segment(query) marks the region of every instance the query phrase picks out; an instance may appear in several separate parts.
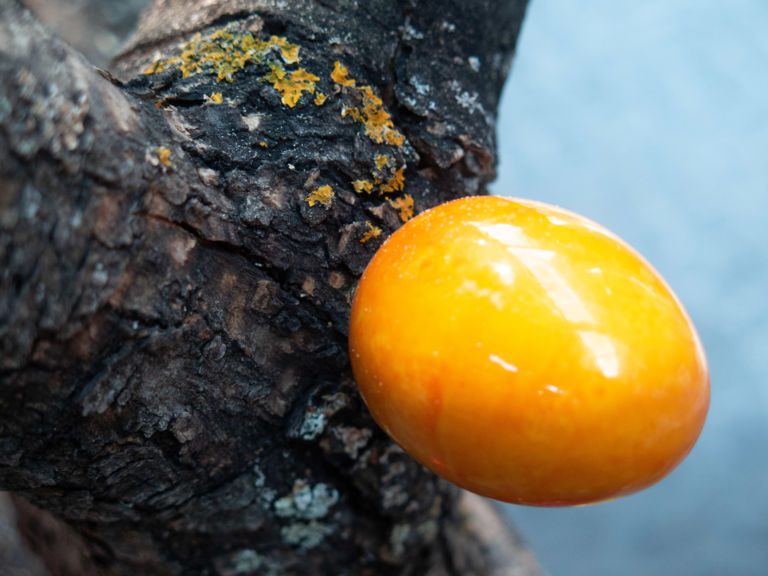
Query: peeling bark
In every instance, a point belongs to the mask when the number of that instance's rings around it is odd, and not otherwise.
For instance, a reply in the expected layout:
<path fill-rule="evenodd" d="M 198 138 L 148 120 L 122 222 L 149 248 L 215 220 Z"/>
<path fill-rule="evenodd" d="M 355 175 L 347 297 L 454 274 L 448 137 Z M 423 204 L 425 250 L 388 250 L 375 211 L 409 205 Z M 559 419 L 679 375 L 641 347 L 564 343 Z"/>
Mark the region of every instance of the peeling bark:
<path fill-rule="evenodd" d="M 156 0 L 149 8 L 114 70 L 122 81 L 93 68 L 13 1 L 0 0 L 0 487 L 25 496 L 21 514 L 31 535 L 42 508 L 58 517 L 82 541 L 82 565 L 97 574 L 535 574 L 535 562 L 509 534 L 482 534 L 491 520 L 485 504 L 432 475 L 406 455 L 374 425 L 355 389 L 346 352 L 346 329 L 353 286 L 376 248 L 408 215 L 401 210 L 409 194 L 417 212 L 456 197 L 482 193 L 494 176 L 496 108 L 526 2 L 396 1 L 353 2 Z M 271 44 L 261 61 L 248 61 L 223 82 L 208 73 L 184 75 L 177 65 L 155 63 L 179 55 L 196 33 L 209 40 L 218 32 L 268 42 L 274 35 L 300 47 L 298 64 L 281 44 Z M 291 107 L 273 74 L 277 65 L 288 75 L 300 67 L 318 79 Z M 43 537 L 36 544 L 54 574 L 79 573 L 59 562 Z M 346 67 L 355 87 L 332 78 L 335 61 Z M 390 135 L 377 142 L 378 121 L 391 118 Z M 373 193 L 357 193 L 354 182 L 370 181 Z M 326 185 L 333 195 L 309 202 Z"/>

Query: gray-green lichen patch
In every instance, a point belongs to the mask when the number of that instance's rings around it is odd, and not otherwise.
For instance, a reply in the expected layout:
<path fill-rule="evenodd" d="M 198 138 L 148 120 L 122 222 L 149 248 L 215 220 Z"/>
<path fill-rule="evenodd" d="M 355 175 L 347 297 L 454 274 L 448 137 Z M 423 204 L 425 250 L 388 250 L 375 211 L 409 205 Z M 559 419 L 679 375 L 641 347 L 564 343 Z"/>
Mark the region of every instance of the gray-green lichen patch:
<path fill-rule="evenodd" d="M 406 548 L 406 543 L 411 535 L 412 531 L 412 527 L 406 523 L 404 524 L 397 524 L 391 529 L 389 540 L 389 552 L 394 559 L 400 559 L 404 555 Z"/>
<path fill-rule="evenodd" d="M 327 536 L 333 532 L 333 527 L 314 521 L 307 523 L 296 523 L 286 526 L 281 529 L 281 535 L 285 543 L 307 549 L 317 547 L 323 540 Z"/>
<path fill-rule="evenodd" d="M 254 487 L 258 490 L 259 499 L 264 509 L 269 509 L 277 496 L 277 492 L 275 489 L 266 486 L 267 477 L 262 468 L 262 463 L 257 459 L 252 466 L 253 476 L 252 482 Z"/>
<path fill-rule="evenodd" d="M 223 558 L 221 558 L 216 562 L 219 573 L 228 576 L 232 576 L 249 573 L 259 569 L 263 563 L 263 559 L 255 550 L 245 549 Z"/>
<path fill-rule="evenodd" d="M 216 573 L 220 576 L 242 576 L 246 575 L 277 576 L 280 574 L 280 564 L 264 556 L 259 554 L 254 549 L 241 549 L 234 553 L 218 557 L 214 562 Z"/>
<path fill-rule="evenodd" d="M 305 410 L 300 420 L 289 428 L 288 435 L 291 438 L 299 438 L 306 441 L 310 441 L 314 440 L 318 437 L 326 430 L 329 419 L 340 410 L 349 404 L 349 398 L 342 393 L 335 393 L 316 398 L 311 399 L 311 403 Z"/>
<path fill-rule="evenodd" d="M 312 406 L 306 413 L 298 431 L 298 436 L 305 440 L 309 441 L 314 439 L 322 433 L 325 427 L 326 418 L 324 412 L 314 409 Z"/>
<path fill-rule="evenodd" d="M 294 484 L 292 493 L 279 499 L 274 502 L 274 509 L 277 516 L 285 518 L 298 518 L 312 520 L 325 517 L 329 511 L 339 500 L 339 494 L 337 490 L 324 483 L 319 483 L 312 487 L 305 481 L 297 480 Z"/>

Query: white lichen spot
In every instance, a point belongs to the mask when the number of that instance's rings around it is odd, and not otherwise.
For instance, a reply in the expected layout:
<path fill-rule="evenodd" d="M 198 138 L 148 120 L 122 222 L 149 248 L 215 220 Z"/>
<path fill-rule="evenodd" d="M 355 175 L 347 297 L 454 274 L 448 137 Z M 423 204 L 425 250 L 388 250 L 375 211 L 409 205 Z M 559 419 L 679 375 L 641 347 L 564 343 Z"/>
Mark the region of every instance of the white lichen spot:
<path fill-rule="evenodd" d="M 412 76 L 409 80 L 409 84 L 415 89 L 418 94 L 423 96 L 427 95 L 431 91 L 431 87 L 427 84 L 423 82 L 416 76 Z"/>
<path fill-rule="evenodd" d="M 109 279 L 108 272 L 104 268 L 103 264 L 99 262 L 95 265 L 95 269 L 92 275 L 92 281 L 95 286 L 102 287 L 106 285 Z"/>
<path fill-rule="evenodd" d="M 218 186 L 219 182 L 219 173 L 211 168 L 199 167 L 197 171 L 201 182 L 209 186 Z"/>
<path fill-rule="evenodd" d="M 313 440 L 322 433 L 325 427 L 325 423 L 326 417 L 324 413 L 313 408 L 310 408 L 305 414 L 298 433 L 301 438 L 305 440 Z"/>
<path fill-rule="evenodd" d="M 169 248 L 169 252 L 172 258 L 177 265 L 182 266 L 186 264 L 190 253 L 196 246 L 196 240 L 192 237 L 181 237 L 179 238 L 174 238 L 170 243 Z"/>
<path fill-rule="evenodd" d="M 470 67 L 473 71 L 478 72 L 480 71 L 480 59 L 475 56 L 471 56 L 467 58 L 468 63 Z"/>
<path fill-rule="evenodd" d="M 242 116 L 243 123 L 250 132 L 257 130 L 260 126 L 262 121 L 263 115 L 256 113 L 246 115 Z"/>
<path fill-rule="evenodd" d="M 424 38 L 424 34 L 413 27 L 413 25 L 408 21 L 401 29 L 403 39 L 408 40 L 420 40 Z"/>
<path fill-rule="evenodd" d="M 451 80 L 450 87 L 454 93 L 455 101 L 462 107 L 466 109 L 471 113 L 475 113 L 478 112 L 485 115 L 485 111 L 482 105 L 478 100 L 480 95 L 475 91 L 471 92 L 464 90 L 457 80 Z"/>

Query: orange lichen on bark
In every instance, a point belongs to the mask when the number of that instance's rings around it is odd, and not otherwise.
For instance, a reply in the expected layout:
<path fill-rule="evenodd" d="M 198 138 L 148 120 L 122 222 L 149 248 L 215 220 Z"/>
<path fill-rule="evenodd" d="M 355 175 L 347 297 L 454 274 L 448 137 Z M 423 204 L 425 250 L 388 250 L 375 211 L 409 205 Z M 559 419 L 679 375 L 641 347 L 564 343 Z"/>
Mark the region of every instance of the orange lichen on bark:
<path fill-rule="evenodd" d="M 308 72 L 303 67 L 288 73 L 279 62 L 271 62 L 269 65 L 271 69 L 270 74 L 266 75 L 262 79 L 272 84 L 274 88 L 282 94 L 282 103 L 290 107 L 294 107 L 299 100 L 303 92 L 314 93 L 318 77 Z"/>
<path fill-rule="evenodd" d="M 215 104 L 221 104 L 223 101 L 223 96 L 221 92 L 215 92 L 210 95 L 210 101 Z"/>
<path fill-rule="evenodd" d="M 394 199 L 389 200 L 390 205 L 398 211 L 400 219 L 404 222 L 406 222 L 412 218 L 414 214 L 414 202 L 413 197 L 409 194 L 405 194 L 404 196 Z"/>
<path fill-rule="evenodd" d="M 285 63 L 288 64 L 297 63 L 299 60 L 299 53 L 300 47 L 287 41 L 286 38 L 273 35 L 270 39 L 270 44 L 278 46 L 281 52 L 282 57 Z"/>
<path fill-rule="evenodd" d="M 365 243 L 372 239 L 377 237 L 381 235 L 382 231 L 379 227 L 375 226 L 368 221 L 366 221 L 367 229 L 366 231 L 360 239 L 360 243 Z"/>
<path fill-rule="evenodd" d="M 403 173 L 404 169 L 402 166 L 401 168 L 395 171 L 394 175 L 381 185 L 380 190 L 381 194 L 385 194 L 397 191 L 402 191 L 404 188 L 404 183 L 405 181 Z"/>
<path fill-rule="evenodd" d="M 155 153 L 159 162 L 164 166 L 168 167 L 172 166 L 172 162 L 170 161 L 171 151 L 168 147 L 159 147 L 155 149 Z"/>
<path fill-rule="evenodd" d="M 356 193 L 361 194 L 365 193 L 370 194 L 373 190 L 373 183 L 366 179 L 360 179 L 352 182 L 352 186 Z"/>
<path fill-rule="evenodd" d="M 283 37 L 273 36 L 267 41 L 258 39 L 248 32 L 241 31 L 235 24 L 217 30 L 211 35 L 205 38 L 198 32 L 184 47 L 181 55 L 156 61 L 144 70 L 144 74 L 158 74 L 170 66 L 180 69 L 184 78 L 198 74 L 215 74 L 217 82 L 223 81 L 232 82 L 234 73 L 244 68 L 247 63 L 260 64 L 268 58 L 275 49 L 279 54 L 279 58 L 286 64 L 298 63 L 300 47 Z"/>
<path fill-rule="evenodd" d="M 326 207 L 331 207 L 332 199 L 336 195 L 330 185 L 324 185 L 312 191 L 305 200 L 308 204 L 311 207 L 318 203 L 319 203 Z"/>
<path fill-rule="evenodd" d="M 158 60 L 143 70 L 142 73 L 146 75 L 154 74 L 158 74 L 165 70 L 166 66 L 178 65 L 182 63 L 181 58 L 177 57 L 173 57 L 168 59 L 162 59 Z"/>
<path fill-rule="evenodd" d="M 383 107 L 383 101 L 375 94 L 370 86 L 362 86 L 360 89 L 363 96 L 362 122 L 365 127 L 366 134 L 376 143 L 385 143 L 394 146 L 401 146 L 404 141 L 404 137 L 400 132 L 396 130 L 389 114 Z"/>
<path fill-rule="evenodd" d="M 380 195 L 389 194 L 395 192 L 400 192 L 404 190 L 405 182 L 404 171 L 405 165 L 395 170 L 395 160 L 390 154 L 377 154 L 373 161 L 374 167 L 372 171 L 372 181 L 368 179 L 359 179 L 352 182 L 353 189 L 359 194 L 364 193 L 370 194 L 375 191 Z"/>
<path fill-rule="evenodd" d="M 362 122 L 362 117 L 357 107 L 347 107 L 342 107 L 341 116 L 343 118 L 347 118 L 345 117 L 350 116 L 357 122 Z"/>
<path fill-rule="evenodd" d="M 388 155 L 382 154 L 378 154 L 375 159 L 375 164 L 378 169 L 382 169 L 391 165 L 392 158 Z"/>
<path fill-rule="evenodd" d="M 334 69 L 331 75 L 332 80 L 341 86 L 351 87 L 355 87 L 356 83 L 354 79 L 348 77 L 348 69 L 339 62 L 335 60 L 334 65 Z"/>
<path fill-rule="evenodd" d="M 356 122 L 363 123 L 367 137 L 379 144 L 386 144 L 399 147 L 404 143 L 404 135 L 394 128 L 394 124 L 389 113 L 383 108 L 383 102 L 380 97 L 376 95 L 371 87 L 366 85 L 358 87 L 354 79 L 348 77 L 348 70 L 336 60 L 331 78 L 338 86 L 353 88 L 353 95 L 363 106 L 343 106 L 341 114 L 343 118 L 350 116 Z"/>

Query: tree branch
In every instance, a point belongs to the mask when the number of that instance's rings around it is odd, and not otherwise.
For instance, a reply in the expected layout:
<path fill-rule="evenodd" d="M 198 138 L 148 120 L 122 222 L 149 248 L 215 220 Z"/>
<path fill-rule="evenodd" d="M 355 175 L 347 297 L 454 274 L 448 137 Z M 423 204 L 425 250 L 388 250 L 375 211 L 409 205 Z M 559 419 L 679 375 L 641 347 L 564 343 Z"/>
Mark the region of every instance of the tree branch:
<path fill-rule="evenodd" d="M 110 574 L 217 573 L 312 574 L 491 573 L 495 560 L 474 530 L 463 547 L 451 535 L 468 517 L 457 490 L 413 462 L 374 425 L 355 390 L 348 366 L 346 332 L 350 298 L 357 278 L 382 239 L 406 218 L 411 199 L 416 212 L 457 196 L 479 193 L 493 176 L 495 108 L 526 3 L 400 2 L 348 3 L 240 1 L 235 3 L 165 0 L 151 6 L 117 69 L 127 84 L 105 78 L 13 2 L 0 3 L 0 259 L 0 484 L 63 519 L 80 533 L 95 569 Z M 230 83 L 209 72 L 217 59 L 203 50 L 208 41 L 226 55 L 249 37 L 265 50 L 232 71 Z M 202 73 L 183 73 L 192 66 L 210 57 Z M 355 86 L 333 74 L 339 62 Z M 277 70 L 304 81 L 290 87 Z"/>

